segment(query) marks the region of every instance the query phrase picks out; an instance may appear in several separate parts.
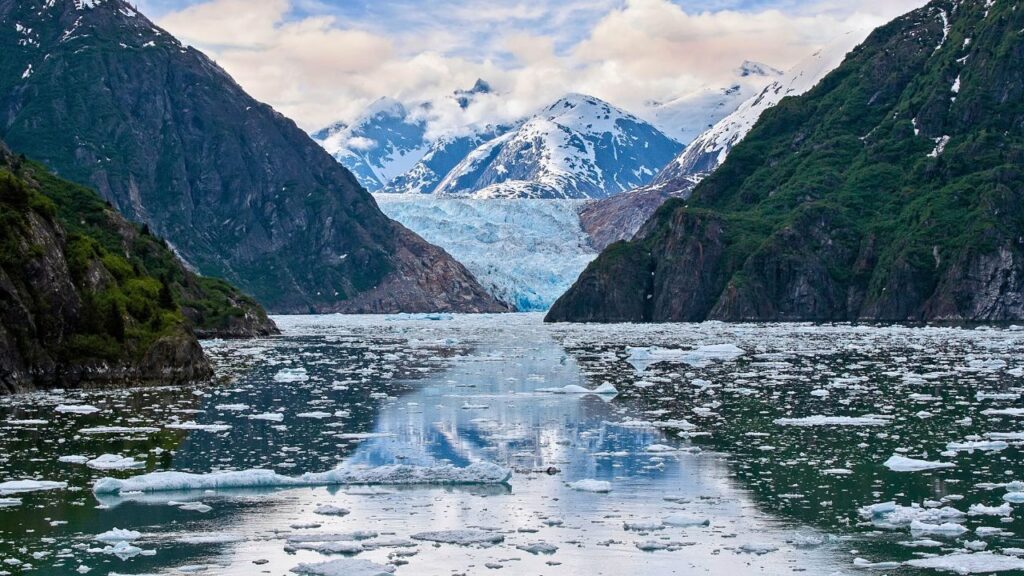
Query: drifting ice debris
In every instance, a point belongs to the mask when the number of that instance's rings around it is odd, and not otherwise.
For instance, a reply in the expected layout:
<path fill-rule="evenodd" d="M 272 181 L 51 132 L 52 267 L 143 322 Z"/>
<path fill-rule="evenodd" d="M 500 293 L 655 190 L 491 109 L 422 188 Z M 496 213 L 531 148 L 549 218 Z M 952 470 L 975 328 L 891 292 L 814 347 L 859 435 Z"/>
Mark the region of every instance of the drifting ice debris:
<path fill-rule="evenodd" d="M 145 461 L 137 461 L 131 457 L 125 457 L 113 454 L 104 454 L 96 458 L 87 462 L 86 465 L 90 468 L 98 470 L 122 470 L 137 469 L 145 467 Z"/>
<path fill-rule="evenodd" d="M 538 542 L 525 545 L 517 545 L 516 548 L 534 555 L 544 554 L 548 555 L 557 552 L 558 548 L 557 546 L 544 542 Z"/>
<path fill-rule="evenodd" d="M 710 526 L 710 520 L 706 518 L 691 517 L 679 515 L 675 515 L 664 518 L 662 521 L 664 525 L 674 527 L 703 527 Z"/>
<path fill-rule="evenodd" d="M 591 479 L 585 479 L 570 483 L 567 485 L 574 490 L 587 492 L 604 493 L 609 493 L 612 489 L 610 482 Z"/>
<path fill-rule="evenodd" d="M 182 423 L 174 423 L 163 426 L 167 429 L 194 431 L 219 432 L 227 431 L 233 427 L 231 425 L 223 424 L 200 424 L 193 422 L 186 422 Z"/>
<path fill-rule="evenodd" d="M 863 507 L 857 510 L 862 519 L 871 521 L 877 528 L 894 529 L 909 527 L 915 521 L 929 523 L 947 523 L 951 521 L 959 521 L 965 517 L 964 512 L 948 506 L 944 507 L 928 508 L 916 506 L 902 506 L 892 502 L 886 502 Z"/>
<path fill-rule="evenodd" d="M 815 415 L 801 418 L 782 418 L 774 420 L 774 424 L 782 426 L 798 426 L 803 427 L 826 426 L 878 426 L 885 425 L 890 423 L 890 419 L 882 416 L 869 415 L 860 417 L 834 416 Z"/>
<path fill-rule="evenodd" d="M 136 531 L 124 529 L 115 528 L 108 531 L 94 536 L 94 540 L 102 542 L 112 543 L 115 542 L 130 542 L 141 538 L 142 534 Z"/>
<path fill-rule="evenodd" d="M 985 574 L 997 572 L 1024 570 L 1024 559 L 1011 556 L 999 555 L 988 552 L 982 553 L 957 553 L 941 556 L 910 560 L 905 564 L 917 568 L 925 568 L 943 571 L 954 572 L 958 574 Z"/>
<path fill-rule="evenodd" d="M 592 390 L 578 385 L 569 385 L 559 388 L 543 388 L 537 389 L 537 392 L 541 392 L 555 394 L 582 395 L 617 395 L 618 391 L 612 384 L 605 383 Z"/>
<path fill-rule="evenodd" d="M 392 576 L 396 567 L 377 564 L 366 560 L 356 559 L 348 559 L 344 558 L 321 563 L 311 564 L 304 563 L 292 568 L 291 572 L 305 576 Z"/>
<path fill-rule="evenodd" d="M 703 346 L 693 350 L 685 350 L 655 347 L 629 347 L 627 350 L 630 354 L 627 360 L 637 372 L 643 372 L 651 365 L 662 362 L 684 363 L 696 367 L 703 367 L 708 365 L 713 361 L 731 361 L 745 354 L 744 350 L 732 344 L 723 344 L 719 345 Z"/>
<path fill-rule="evenodd" d="M 412 539 L 417 540 L 466 546 L 475 545 L 493 545 L 503 542 L 505 538 L 501 534 L 479 530 L 461 529 L 463 530 L 451 530 L 424 532 L 411 535 Z"/>
<path fill-rule="evenodd" d="M 908 458 L 903 456 L 893 455 L 883 464 L 892 471 L 901 472 L 909 472 L 948 468 L 954 468 L 955 464 L 942 462 L 935 462 Z"/>
<path fill-rule="evenodd" d="M 48 490 L 63 489 L 67 487 L 67 483 L 63 482 L 42 481 L 32 480 L 17 480 L 0 483 L 0 496 L 22 493 Z"/>
<path fill-rule="evenodd" d="M 124 480 L 112 478 L 102 478 L 94 483 L 94 492 L 98 494 L 115 494 L 123 492 L 146 492 L 202 490 L 266 487 L 294 487 L 340 485 L 374 485 L 459 484 L 505 484 L 511 477 L 511 471 L 492 463 L 476 463 L 464 468 L 447 465 L 424 467 L 405 465 L 394 465 L 375 467 L 345 467 L 322 473 L 307 473 L 297 477 L 284 476 L 266 469 L 198 474 L 178 472 L 158 472 L 140 475 Z"/>
<path fill-rule="evenodd" d="M 915 519 L 910 526 L 911 532 L 915 534 L 935 534 L 951 536 L 958 536 L 968 531 L 964 526 L 950 522 L 939 524 L 929 524 Z"/>
<path fill-rule="evenodd" d="M 84 414 L 82 415 L 92 414 L 100 411 L 99 408 L 89 405 L 58 405 L 55 409 L 56 412 L 61 413 Z"/>
<path fill-rule="evenodd" d="M 350 510 L 331 504 L 321 504 L 316 507 L 314 513 L 319 515 L 338 516 L 344 516 L 349 514 Z"/>
<path fill-rule="evenodd" d="M 299 368 L 285 368 L 280 370 L 274 377 L 274 381 L 283 383 L 300 382 L 307 381 L 309 378 L 306 369 L 301 367 Z"/>

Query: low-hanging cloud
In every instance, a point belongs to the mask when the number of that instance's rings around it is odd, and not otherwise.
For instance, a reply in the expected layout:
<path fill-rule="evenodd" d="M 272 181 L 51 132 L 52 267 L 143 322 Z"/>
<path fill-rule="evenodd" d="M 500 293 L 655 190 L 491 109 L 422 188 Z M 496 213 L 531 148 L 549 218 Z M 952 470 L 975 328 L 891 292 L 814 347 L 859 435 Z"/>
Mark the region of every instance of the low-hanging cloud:
<path fill-rule="evenodd" d="M 449 10 L 415 13 L 389 27 L 378 18 L 363 21 L 344 19 L 330 12 L 328 3 L 320 2 L 320 11 L 299 10 L 295 0 L 207 0 L 157 18 L 159 23 L 184 41 L 207 52 L 257 98 L 269 103 L 310 131 L 337 120 L 352 121 L 369 103 L 384 95 L 408 103 L 430 100 L 438 103 L 430 112 L 431 130 L 436 133 L 454 130 L 468 122 L 503 122 L 525 115 L 569 92 L 587 93 L 634 111 L 651 99 L 668 99 L 709 86 L 723 86 L 735 80 L 734 71 L 745 59 L 763 62 L 777 68 L 787 68 L 845 31 L 871 28 L 921 4 L 925 0 L 870 0 L 854 3 L 825 0 L 795 9 L 769 7 L 691 12 L 668 0 L 550 0 L 514 3 L 479 0 L 458 3 Z M 448 97 L 456 88 L 469 88 L 477 78 L 485 78 L 501 96 L 484 97 L 464 111 Z"/>

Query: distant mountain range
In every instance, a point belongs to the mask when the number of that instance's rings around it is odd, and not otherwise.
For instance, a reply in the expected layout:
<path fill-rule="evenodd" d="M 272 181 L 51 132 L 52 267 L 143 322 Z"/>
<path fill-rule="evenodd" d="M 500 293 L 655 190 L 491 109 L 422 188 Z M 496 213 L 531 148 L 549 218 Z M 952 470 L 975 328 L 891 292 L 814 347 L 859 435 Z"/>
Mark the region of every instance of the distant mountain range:
<path fill-rule="evenodd" d="M 783 73 L 757 62 L 744 62 L 735 72 L 735 81 L 725 88 L 709 88 L 665 102 L 651 102 L 636 116 L 589 95 L 569 94 L 531 116 L 506 125 L 473 124 L 461 127 L 456 133 L 433 138 L 427 138 L 431 101 L 412 105 L 412 111 L 397 101 L 384 98 L 373 104 L 353 124 L 337 123 L 313 134 L 313 138 L 355 174 L 368 191 L 484 198 L 602 198 L 648 184 L 683 147 Z M 483 95 L 498 97 L 489 84 L 480 79 L 470 90 L 456 90 L 451 97 L 464 110 Z"/>

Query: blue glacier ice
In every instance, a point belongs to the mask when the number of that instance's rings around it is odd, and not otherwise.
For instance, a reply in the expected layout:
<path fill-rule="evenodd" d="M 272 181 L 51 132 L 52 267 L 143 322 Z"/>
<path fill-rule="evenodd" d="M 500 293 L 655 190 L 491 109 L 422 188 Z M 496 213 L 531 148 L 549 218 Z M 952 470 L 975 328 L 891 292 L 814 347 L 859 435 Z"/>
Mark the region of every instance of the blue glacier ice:
<path fill-rule="evenodd" d="M 485 288 L 500 300 L 514 305 L 518 311 L 544 311 L 568 289 L 596 254 L 580 224 L 578 214 L 584 203 L 580 200 L 492 199 L 448 198 L 419 195 L 378 194 L 374 196 L 386 215 L 398 221 L 430 242 L 442 247 L 471 271 Z"/>

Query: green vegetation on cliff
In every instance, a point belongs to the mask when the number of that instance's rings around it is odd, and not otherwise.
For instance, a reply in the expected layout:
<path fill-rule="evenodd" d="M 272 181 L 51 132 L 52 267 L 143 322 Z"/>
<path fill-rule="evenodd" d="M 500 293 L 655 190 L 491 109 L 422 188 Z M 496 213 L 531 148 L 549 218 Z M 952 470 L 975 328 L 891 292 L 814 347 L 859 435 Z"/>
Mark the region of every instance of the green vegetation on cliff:
<path fill-rule="evenodd" d="M 579 283 L 551 310 L 551 320 L 946 320 L 1007 320 L 1024 318 L 1024 46 L 1024 14 L 1014 2 L 937 0 L 873 32 L 841 65 L 805 96 L 787 98 L 765 115 L 717 172 L 699 185 L 689 201 L 669 200 L 630 244 L 612 247 L 581 276 Z M 651 271 L 638 281 L 619 286 L 609 281 L 613 270 L 621 278 L 624 253 L 633 268 Z M 644 312 L 639 315 L 626 310 L 642 300 Z"/>
<path fill-rule="evenodd" d="M 272 333 L 277 330 L 257 305 L 220 280 L 200 278 L 185 269 L 164 241 L 124 219 L 92 191 L 53 176 L 41 166 L 11 154 L 0 144 L 0 373 L 1 390 L 11 391 L 41 386 L 110 381 L 189 380 L 210 375 L 210 368 L 195 338 L 195 332 L 208 335 L 249 336 Z"/>

